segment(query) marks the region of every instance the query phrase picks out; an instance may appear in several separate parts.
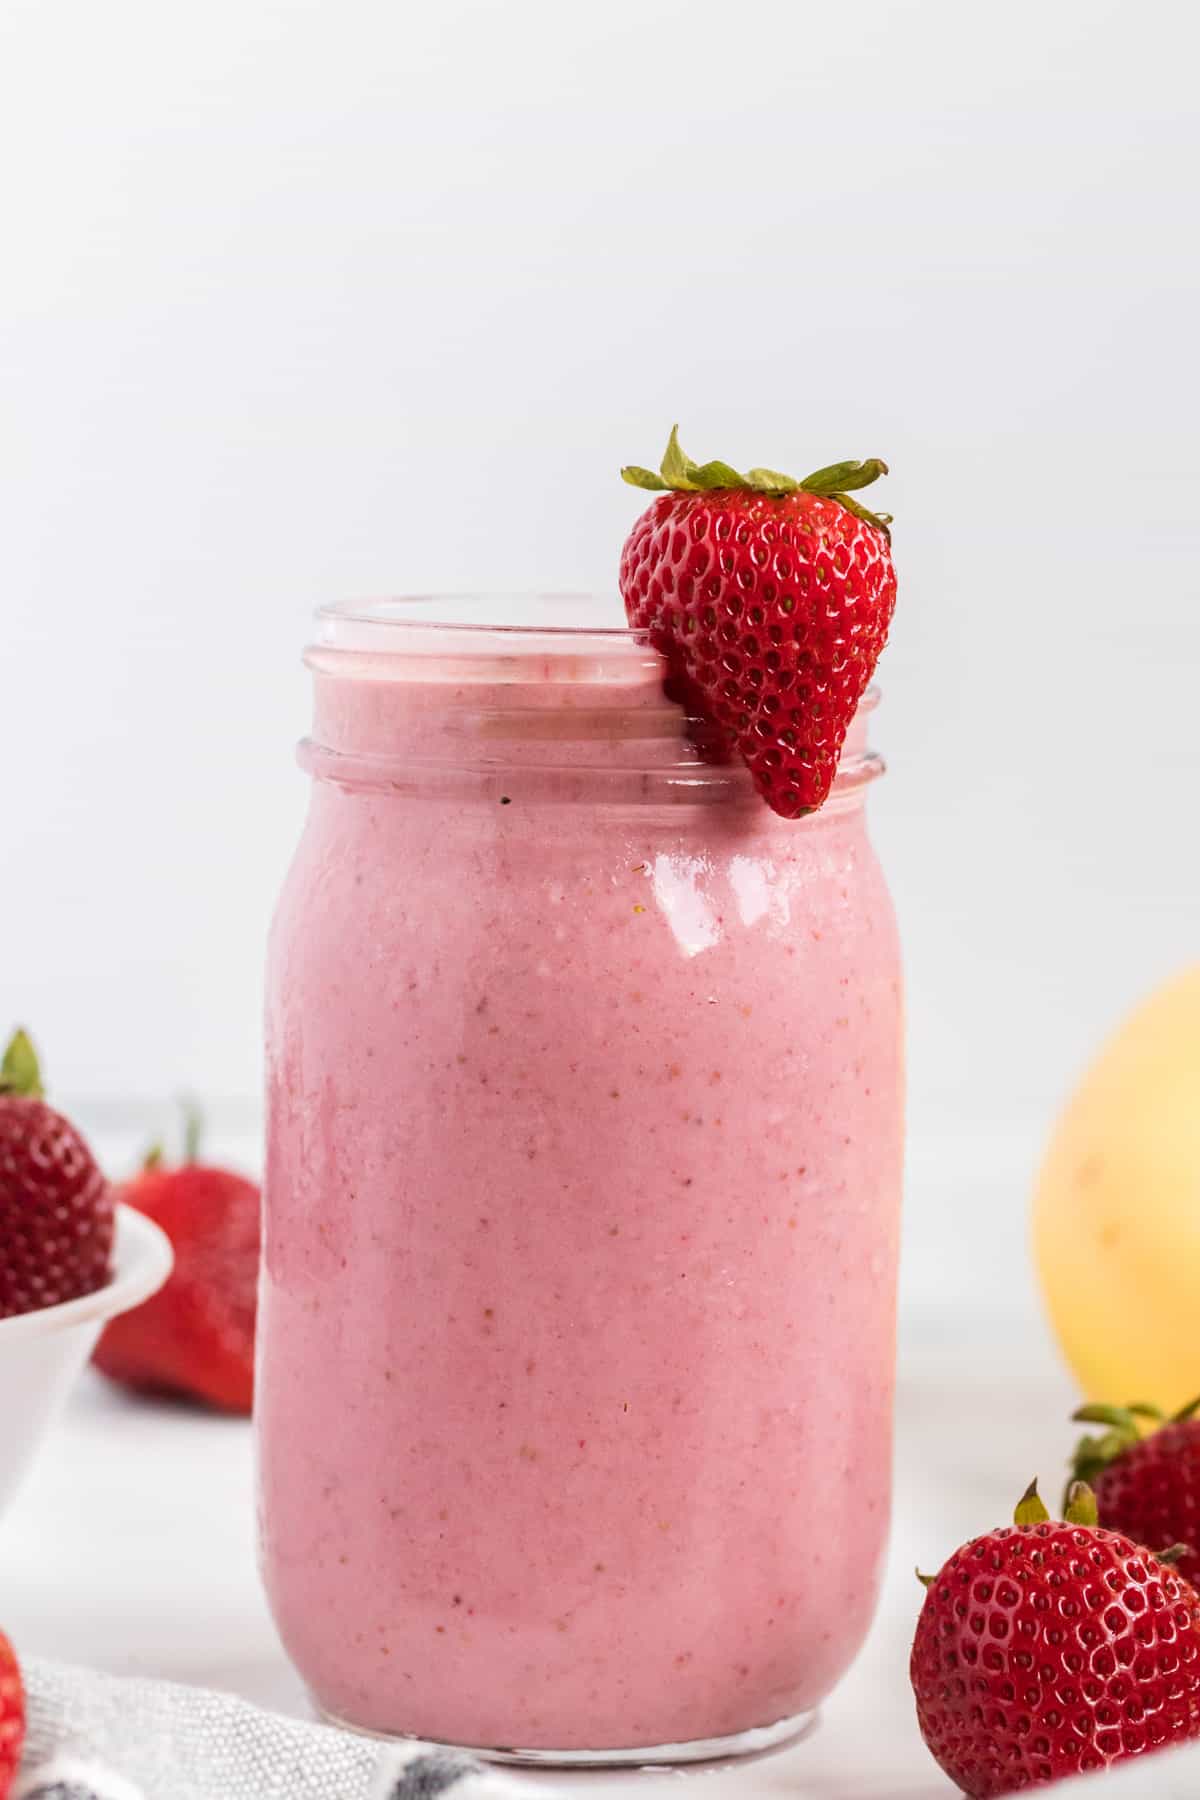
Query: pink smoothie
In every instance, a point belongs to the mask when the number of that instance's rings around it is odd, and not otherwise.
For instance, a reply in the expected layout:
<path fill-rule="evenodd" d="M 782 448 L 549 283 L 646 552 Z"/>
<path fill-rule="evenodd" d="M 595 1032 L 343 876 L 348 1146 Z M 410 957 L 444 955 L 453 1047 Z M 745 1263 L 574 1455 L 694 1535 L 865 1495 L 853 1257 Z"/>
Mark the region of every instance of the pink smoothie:
<path fill-rule="evenodd" d="M 864 829 L 862 720 L 847 755 L 843 789 L 823 812 L 797 824 L 774 819 L 737 772 L 695 764 L 649 657 L 625 645 L 569 663 L 531 648 L 498 664 L 476 653 L 447 661 L 335 650 L 318 654 L 312 812 L 274 922 L 268 1002 L 269 1131 L 258 1403 L 263 1571 L 283 1642 L 323 1710 L 363 1727 L 493 1748 L 599 1750 L 716 1738 L 808 1713 L 854 1656 L 872 1615 L 887 1529 L 902 1098 L 900 992 L 894 916 Z"/>

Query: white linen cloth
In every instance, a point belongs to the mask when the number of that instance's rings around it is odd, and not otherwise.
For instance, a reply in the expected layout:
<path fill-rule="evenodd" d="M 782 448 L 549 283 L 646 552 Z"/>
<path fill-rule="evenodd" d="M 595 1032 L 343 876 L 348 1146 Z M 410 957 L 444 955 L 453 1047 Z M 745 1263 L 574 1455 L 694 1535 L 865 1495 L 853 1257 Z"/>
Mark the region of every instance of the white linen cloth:
<path fill-rule="evenodd" d="M 520 1800 L 536 1792 L 537 1800 L 555 1800 L 553 1789 L 532 1786 L 508 1771 L 484 1766 L 466 1754 L 420 1745 L 386 1745 L 335 1728 L 271 1714 L 235 1697 L 163 1681 L 117 1677 L 35 1658 L 22 1662 L 28 1717 L 26 1744 L 14 1800 L 442 1800 Z"/>

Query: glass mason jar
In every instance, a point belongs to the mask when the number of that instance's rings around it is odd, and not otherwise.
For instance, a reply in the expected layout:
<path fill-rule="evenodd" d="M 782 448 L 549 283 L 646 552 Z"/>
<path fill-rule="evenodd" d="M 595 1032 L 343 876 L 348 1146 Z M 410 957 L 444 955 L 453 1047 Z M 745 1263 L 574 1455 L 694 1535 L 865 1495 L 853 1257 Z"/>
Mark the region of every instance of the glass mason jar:
<path fill-rule="evenodd" d="M 263 1571 L 283 1642 L 322 1712 L 356 1728 L 462 1744 L 519 1761 L 648 1763 L 757 1749 L 797 1734 L 852 1660 L 871 1619 L 887 1532 L 902 1134 L 901 987 L 894 913 L 864 826 L 863 791 L 882 765 L 866 747 L 864 701 L 827 806 L 799 823 L 773 816 L 740 769 L 698 759 L 654 652 L 625 630 L 427 624 L 428 603 L 327 609 L 307 659 L 315 678 L 315 727 L 300 756 L 314 780 L 310 816 L 273 923 L 267 1003 L 268 1132 L 257 1414 Z"/>

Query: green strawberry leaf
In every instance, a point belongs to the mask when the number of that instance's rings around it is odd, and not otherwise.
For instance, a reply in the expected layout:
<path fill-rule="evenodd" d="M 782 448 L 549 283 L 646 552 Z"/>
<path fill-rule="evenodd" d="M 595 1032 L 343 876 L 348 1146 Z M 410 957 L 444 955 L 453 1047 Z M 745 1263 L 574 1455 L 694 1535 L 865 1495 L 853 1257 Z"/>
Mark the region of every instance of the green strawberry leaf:
<path fill-rule="evenodd" d="M 1072 1415 L 1073 1421 L 1107 1427 L 1098 1435 L 1084 1435 L 1077 1444 L 1070 1463 L 1071 1475 L 1067 1490 L 1068 1498 L 1073 1484 L 1078 1482 L 1093 1483 L 1108 1466 L 1137 1444 L 1141 1435 L 1137 1422 L 1138 1415 L 1160 1425 L 1163 1415 L 1155 1408 L 1142 1405 L 1118 1406 L 1089 1402 L 1079 1407 Z"/>
<path fill-rule="evenodd" d="M 1014 1524 L 1018 1526 L 1034 1525 L 1047 1522 L 1050 1517 L 1048 1510 L 1042 1501 L 1038 1492 L 1037 1482 L 1035 1478 L 1030 1484 L 1014 1512 Z"/>
<path fill-rule="evenodd" d="M 702 490 L 737 489 L 745 488 L 745 479 L 728 464 L 720 461 L 711 461 L 699 466 L 692 464 L 689 470 L 690 478 L 694 486 Z"/>
<path fill-rule="evenodd" d="M 880 530 L 890 542 L 890 526 L 893 521 L 893 515 L 886 513 L 875 513 L 869 510 L 845 493 L 837 492 L 826 497 L 833 499 L 856 517 Z"/>
<path fill-rule="evenodd" d="M 1073 1422 L 1104 1424 L 1127 1435 L 1131 1442 L 1136 1441 L 1137 1433 L 1133 1407 L 1123 1407 L 1091 1403 L 1080 1406 L 1071 1416 Z M 1138 1406 L 1137 1411 L 1142 1412 L 1142 1408 Z"/>
<path fill-rule="evenodd" d="M 1164 1550 L 1155 1553 L 1155 1560 L 1170 1569 L 1175 1569 L 1184 1558 L 1192 1554 L 1192 1547 L 1178 1542 Z"/>
<path fill-rule="evenodd" d="M 672 489 L 686 491 L 694 490 L 696 486 L 693 476 L 697 466 L 682 450 L 678 437 L 678 425 L 672 427 L 672 429 L 661 466 L 661 474 L 665 483 Z"/>
<path fill-rule="evenodd" d="M 794 478 L 769 469 L 757 467 L 749 470 L 747 478 L 747 485 L 756 491 L 776 495 L 795 492 L 801 484 Z"/>
<path fill-rule="evenodd" d="M 1081 1479 L 1071 1483 L 1067 1493 L 1064 1514 L 1065 1522 L 1086 1527 L 1095 1527 L 1099 1521 L 1098 1507 L 1096 1497 L 1090 1486 Z"/>
<path fill-rule="evenodd" d="M 0 1091 L 41 1099 L 44 1095 L 37 1055 L 31 1040 L 25 1030 L 18 1028 L 10 1041 L 0 1062 Z"/>
<path fill-rule="evenodd" d="M 890 538 L 891 514 L 873 513 L 849 497 L 850 491 L 869 485 L 888 472 L 888 465 L 879 458 L 841 461 L 818 470 L 801 482 L 785 473 L 763 467 L 753 467 L 743 476 L 732 465 L 717 459 L 699 465 L 683 451 L 679 441 L 678 426 L 673 426 L 658 474 L 636 464 L 621 468 L 621 478 L 629 485 L 652 492 L 754 491 L 779 499 L 800 489 L 831 499 Z"/>
<path fill-rule="evenodd" d="M 845 491 L 868 486 L 888 472 L 887 464 L 876 457 L 864 461 L 850 460 L 830 465 L 806 477 L 800 485 L 807 491 L 837 497 Z"/>
<path fill-rule="evenodd" d="M 195 1100 L 184 1094 L 179 1101 L 182 1113 L 184 1130 L 183 1161 L 187 1164 L 198 1162 L 203 1135 L 204 1125 L 203 1112 Z"/>

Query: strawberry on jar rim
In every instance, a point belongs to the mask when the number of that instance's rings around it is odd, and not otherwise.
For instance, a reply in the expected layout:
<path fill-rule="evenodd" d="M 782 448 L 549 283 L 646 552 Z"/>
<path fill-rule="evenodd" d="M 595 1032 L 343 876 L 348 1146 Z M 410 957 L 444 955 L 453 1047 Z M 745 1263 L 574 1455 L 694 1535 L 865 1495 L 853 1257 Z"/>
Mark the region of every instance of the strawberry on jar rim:
<path fill-rule="evenodd" d="M 886 641 L 896 599 L 896 579 L 890 551 L 890 515 L 871 513 L 851 495 L 888 471 L 881 460 L 837 462 L 801 480 L 759 467 L 743 475 L 724 462 L 695 463 L 682 452 L 675 427 L 658 474 L 632 465 L 621 470 L 627 483 L 659 494 L 634 525 L 621 554 L 620 588 L 630 626 L 644 632 L 668 663 L 667 692 L 688 710 L 698 746 L 711 760 L 742 758 L 766 804 L 783 817 L 800 818 L 820 807 L 829 795 L 849 727 Z"/>
<path fill-rule="evenodd" d="M 1095 1496 L 1079 1481 L 1069 1491 L 1065 1522 L 1053 1522 L 1032 1483 L 1016 1510 L 1013 1526 L 993 1530 L 956 1551 L 935 1577 L 921 1577 L 927 1591 L 916 1629 L 910 1671 L 922 1737 L 941 1768 L 973 1800 L 985 1800 L 1049 1783 L 1200 1736 L 1200 1594 L 1175 1570 L 1126 1536 L 1098 1527 Z"/>

